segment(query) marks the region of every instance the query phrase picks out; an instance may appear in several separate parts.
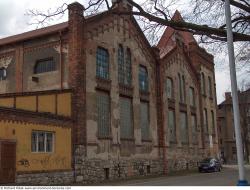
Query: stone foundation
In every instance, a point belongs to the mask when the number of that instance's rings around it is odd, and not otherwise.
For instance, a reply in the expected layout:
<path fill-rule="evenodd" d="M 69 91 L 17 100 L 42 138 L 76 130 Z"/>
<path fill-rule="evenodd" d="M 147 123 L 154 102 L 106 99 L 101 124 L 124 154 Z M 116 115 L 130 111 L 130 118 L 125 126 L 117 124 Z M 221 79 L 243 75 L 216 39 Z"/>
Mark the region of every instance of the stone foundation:
<path fill-rule="evenodd" d="M 16 179 L 16 183 L 20 185 L 26 185 L 24 184 L 31 185 L 66 185 L 71 183 L 75 180 L 74 179 L 73 171 L 69 171 L 65 172 L 61 172 L 37 173 L 21 174 L 17 174 Z"/>

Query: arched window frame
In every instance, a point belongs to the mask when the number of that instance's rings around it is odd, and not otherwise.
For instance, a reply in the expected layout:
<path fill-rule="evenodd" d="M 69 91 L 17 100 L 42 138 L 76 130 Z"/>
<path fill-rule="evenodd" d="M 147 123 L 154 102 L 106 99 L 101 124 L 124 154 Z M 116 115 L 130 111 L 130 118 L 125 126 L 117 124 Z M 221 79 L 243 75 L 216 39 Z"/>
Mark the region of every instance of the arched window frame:
<path fill-rule="evenodd" d="M 6 68 L 2 67 L 1 69 L 0 67 L 0 82 L 2 80 L 6 80 L 7 76 L 7 72 Z"/>
<path fill-rule="evenodd" d="M 148 84 L 148 72 L 146 67 L 142 65 L 140 65 L 139 68 L 139 87 L 140 91 L 147 92 L 148 92 L 148 87 L 149 89 Z"/>
<path fill-rule="evenodd" d="M 96 56 L 96 76 L 100 78 L 107 79 L 109 79 L 109 54 L 108 50 L 102 47 L 97 47 Z"/>

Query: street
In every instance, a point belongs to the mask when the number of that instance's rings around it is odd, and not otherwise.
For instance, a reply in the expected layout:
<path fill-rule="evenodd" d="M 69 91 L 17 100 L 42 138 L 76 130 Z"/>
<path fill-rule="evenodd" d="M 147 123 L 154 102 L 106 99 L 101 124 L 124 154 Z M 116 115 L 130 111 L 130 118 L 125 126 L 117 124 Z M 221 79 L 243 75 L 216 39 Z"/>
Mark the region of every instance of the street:
<path fill-rule="evenodd" d="M 152 178 L 133 180 L 123 181 L 118 183 L 104 184 L 107 185 L 128 186 L 235 186 L 237 183 L 238 177 L 238 173 L 237 166 L 224 166 L 223 170 L 221 172 L 205 173 L 194 173 L 188 174 L 184 176 L 171 176 Z M 246 177 L 249 183 L 250 179 L 250 166 L 246 166 Z"/>

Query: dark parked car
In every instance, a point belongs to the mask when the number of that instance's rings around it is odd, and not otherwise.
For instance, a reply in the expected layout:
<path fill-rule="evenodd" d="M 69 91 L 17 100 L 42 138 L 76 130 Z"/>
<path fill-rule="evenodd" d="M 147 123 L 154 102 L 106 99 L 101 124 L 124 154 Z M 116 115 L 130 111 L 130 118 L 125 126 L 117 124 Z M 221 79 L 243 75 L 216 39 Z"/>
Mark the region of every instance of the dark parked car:
<path fill-rule="evenodd" d="M 222 167 L 222 166 L 219 160 L 215 158 L 207 158 L 205 159 L 199 163 L 199 172 L 214 172 L 221 171 Z"/>

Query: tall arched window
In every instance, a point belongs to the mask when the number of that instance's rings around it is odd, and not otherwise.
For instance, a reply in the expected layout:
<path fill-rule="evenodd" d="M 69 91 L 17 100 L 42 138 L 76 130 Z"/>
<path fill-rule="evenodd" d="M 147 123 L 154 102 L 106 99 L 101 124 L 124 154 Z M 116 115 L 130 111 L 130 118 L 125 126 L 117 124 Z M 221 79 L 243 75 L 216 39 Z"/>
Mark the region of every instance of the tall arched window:
<path fill-rule="evenodd" d="M 131 53 L 129 48 L 126 49 L 126 52 L 124 52 L 122 45 L 119 45 L 118 50 L 118 79 L 120 84 L 129 85 L 127 86 L 131 85 L 131 75 L 132 77 L 131 70 Z"/>
<path fill-rule="evenodd" d="M 132 72 L 131 69 L 132 71 L 131 67 L 132 69 L 131 62 L 131 52 L 129 48 L 127 48 L 126 53 L 125 69 L 125 81 L 124 81 L 126 85 L 131 85 Z"/>
<path fill-rule="evenodd" d="M 6 80 L 7 74 L 6 69 L 2 67 L 1 69 L 0 67 L 0 80 Z"/>
<path fill-rule="evenodd" d="M 166 90 L 167 98 L 174 98 L 173 85 L 173 80 L 171 78 L 167 77 L 166 84 Z"/>
<path fill-rule="evenodd" d="M 125 79 L 124 72 L 124 51 L 122 45 L 119 45 L 118 50 L 118 79 L 119 83 L 123 84 L 124 82 L 124 77 Z"/>
<path fill-rule="evenodd" d="M 56 64 L 52 57 L 50 58 L 43 59 L 36 61 L 36 63 L 34 69 L 34 73 L 36 74 L 48 72 L 55 71 L 56 69 Z"/>
<path fill-rule="evenodd" d="M 205 85 L 206 87 L 205 82 L 205 78 L 204 73 L 201 73 L 201 91 L 204 96 L 206 94 Z"/>
<path fill-rule="evenodd" d="M 147 92 L 148 90 L 148 75 L 146 67 L 145 67 L 141 65 L 139 67 L 139 87 L 140 91 L 144 91 Z"/>
<path fill-rule="evenodd" d="M 99 47 L 97 48 L 96 57 L 96 76 L 101 78 L 108 79 L 109 77 L 109 54 L 107 50 L 103 48 Z"/>
<path fill-rule="evenodd" d="M 210 76 L 208 76 L 208 93 L 209 97 L 213 98 L 211 97 L 213 97 L 212 94 L 212 81 Z"/>

